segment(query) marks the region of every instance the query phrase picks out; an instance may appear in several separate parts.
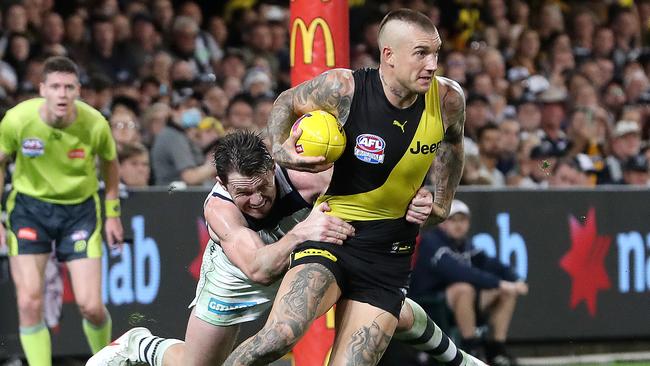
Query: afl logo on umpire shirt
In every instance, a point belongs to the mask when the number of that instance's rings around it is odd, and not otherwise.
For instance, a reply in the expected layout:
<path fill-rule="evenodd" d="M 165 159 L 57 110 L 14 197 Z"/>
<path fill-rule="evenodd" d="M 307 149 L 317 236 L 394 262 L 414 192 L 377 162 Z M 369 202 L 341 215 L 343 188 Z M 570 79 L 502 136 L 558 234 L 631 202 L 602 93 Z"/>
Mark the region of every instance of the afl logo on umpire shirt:
<path fill-rule="evenodd" d="M 37 138 L 25 138 L 22 143 L 22 152 L 24 156 L 33 158 L 40 156 L 44 154 L 44 145 L 43 141 Z"/>
<path fill-rule="evenodd" d="M 356 144 L 354 150 L 354 155 L 360 160 L 367 163 L 376 164 L 380 164 L 384 162 L 384 153 L 386 145 L 385 141 L 381 137 L 371 134 L 361 134 L 356 139 Z"/>

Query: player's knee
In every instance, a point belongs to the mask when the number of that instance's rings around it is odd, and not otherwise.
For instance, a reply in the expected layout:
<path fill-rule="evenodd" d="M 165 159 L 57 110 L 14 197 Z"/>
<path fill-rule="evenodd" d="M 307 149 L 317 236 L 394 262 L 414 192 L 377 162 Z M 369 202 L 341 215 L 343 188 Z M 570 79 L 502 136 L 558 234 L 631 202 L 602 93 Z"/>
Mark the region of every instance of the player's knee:
<path fill-rule="evenodd" d="M 258 334 L 263 334 L 264 344 L 262 347 L 265 348 L 267 353 L 282 356 L 291 350 L 301 337 L 304 332 L 304 330 L 299 326 L 290 321 L 278 321 L 266 327 L 262 332 Z"/>
<path fill-rule="evenodd" d="M 83 318 L 94 324 L 100 324 L 104 323 L 106 315 L 103 304 L 100 302 L 79 302 L 78 305 L 79 310 Z"/>
<path fill-rule="evenodd" d="M 32 319 L 36 319 L 41 317 L 43 306 L 43 300 L 42 296 L 37 295 L 26 295 L 18 297 L 17 302 L 18 309 L 22 317 Z"/>
<path fill-rule="evenodd" d="M 460 297 L 467 298 L 475 298 L 476 294 L 476 290 L 471 284 L 463 282 L 458 282 L 453 284 L 448 287 L 447 292 L 448 296 L 451 296 L 456 298 Z"/>

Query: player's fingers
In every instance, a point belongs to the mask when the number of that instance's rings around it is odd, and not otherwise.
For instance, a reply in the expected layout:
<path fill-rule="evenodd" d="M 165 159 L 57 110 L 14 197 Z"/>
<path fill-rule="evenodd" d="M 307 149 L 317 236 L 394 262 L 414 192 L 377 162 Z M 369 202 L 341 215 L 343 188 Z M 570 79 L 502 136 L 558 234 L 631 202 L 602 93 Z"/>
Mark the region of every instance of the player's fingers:
<path fill-rule="evenodd" d="M 321 212 L 327 212 L 331 211 L 331 209 L 327 203 L 328 202 L 323 202 L 318 206 L 318 210 Z"/>
<path fill-rule="evenodd" d="M 320 240 L 321 241 L 334 244 L 341 245 L 342 245 L 344 240 L 347 238 L 345 237 L 346 236 L 331 230 L 329 231 L 324 232 Z"/>
<path fill-rule="evenodd" d="M 407 214 L 406 216 L 406 220 L 411 223 L 420 225 L 424 223 L 426 219 L 426 217 L 413 215 L 411 214 Z"/>
<path fill-rule="evenodd" d="M 329 227 L 333 230 L 337 232 L 340 232 L 346 235 L 350 235 L 354 234 L 355 230 L 353 226 L 346 222 L 338 218 L 334 217 L 330 217 L 330 223 Z"/>
<path fill-rule="evenodd" d="M 286 142 L 291 144 L 291 146 L 295 146 L 296 143 L 302 134 L 302 129 L 296 125 L 292 130 L 287 139 Z"/>

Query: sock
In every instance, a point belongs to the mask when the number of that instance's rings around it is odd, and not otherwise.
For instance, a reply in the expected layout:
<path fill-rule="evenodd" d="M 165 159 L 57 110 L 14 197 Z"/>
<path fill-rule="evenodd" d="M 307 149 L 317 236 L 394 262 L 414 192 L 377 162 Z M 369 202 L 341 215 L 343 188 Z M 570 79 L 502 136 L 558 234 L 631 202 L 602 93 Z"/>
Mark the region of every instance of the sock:
<path fill-rule="evenodd" d="M 413 346 L 417 349 L 425 352 L 443 365 L 454 366 L 459 366 L 466 363 L 466 357 L 459 350 L 451 340 L 428 316 L 422 307 L 411 299 L 406 298 L 406 302 L 410 305 L 413 310 L 414 318 L 414 323 L 410 330 L 396 333 L 393 338 Z"/>
<path fill-rule="evenodd" d="M 135 341 L 137 342 L 137 361 L 146 363 L 152 366 L 162 366 L 164 353 L 173 345 L 184 342 L 177 339 L 168 339 L 155 336 L 147 336 Z"/>
<path fill-rule="evenodd" d="M 52 366 L 51 355 L 51 343 L 49 331 L 43 322 L 36 325 L 27 327 L 20 327 L 20 341 L 26 357 L 28 364 L 32 366 Z"/>
<path fill-rule="evenodd" d="M 463 338 L 461 341 L 461 348 L 467 352 L 475 356 L 477 356 L 480 352 L 482 341 L 480 338 L 473 337 L 471 338 Z"/>
<path fill-rule="evenodd" d="M 505 343 L 500 341 L 490 340 L 488 341 L 487 341 L 485 346 L 486 356 L 491 359 L 499 355 L 507 355 L 507 353 L 505 349 Z"/>
<path fill-rule="evenodd" d="M 97 353 L 99 351 L 103 348 L 110 343 L 111 339 L 112 327 L 112 321 L 110 315 L 105 308 L 105 320 L 103 324 L 99 325 L 94 325 L 89 321 L 84 318 L 82 321 L 82 327 L 88 343 L 93 354 Z"/>

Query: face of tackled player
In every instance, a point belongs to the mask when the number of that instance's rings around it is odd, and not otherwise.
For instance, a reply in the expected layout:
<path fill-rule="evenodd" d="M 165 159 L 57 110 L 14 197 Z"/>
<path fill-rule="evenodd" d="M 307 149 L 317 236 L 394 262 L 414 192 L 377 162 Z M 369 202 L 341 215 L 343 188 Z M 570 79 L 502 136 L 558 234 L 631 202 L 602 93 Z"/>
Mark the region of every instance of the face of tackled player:
<path fill-rule="evenodd" d="M 79 96 L 79 82 L 77 77 L 74 73 L 58 72 L 51 72 L 46 75 L 44 81 L 40 85 L 40 95 L 46 99 L 47 113 L 48 117 L 57 120 L 61 120 L 68 116 L 72 116 L 75 107 L 74 102 Z"/>
<path fill-rule="evenodd" d="M 237 172 L 233 172 L 228 175 L 228 183 L 226 187 L 232 197 L 235 204 L 242 212 L 254 218 L 259 219 L 264 218 L 270 211 L 276 197 L 276 189 L 274 175 L 274 171 L 272 170 L 264 174 L 250 177 L 242 175 Z"/>

